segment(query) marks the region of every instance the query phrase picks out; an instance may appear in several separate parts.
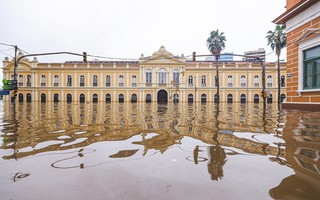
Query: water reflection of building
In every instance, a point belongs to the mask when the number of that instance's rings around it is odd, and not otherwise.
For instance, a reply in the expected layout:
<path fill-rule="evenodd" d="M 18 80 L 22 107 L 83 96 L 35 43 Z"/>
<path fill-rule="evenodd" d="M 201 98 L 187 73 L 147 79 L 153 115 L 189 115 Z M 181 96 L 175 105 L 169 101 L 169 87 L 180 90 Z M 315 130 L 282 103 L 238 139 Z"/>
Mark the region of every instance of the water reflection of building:
<path fill-rule="evenodd" d="M 71 102 L 109 102 L 136 101 L 140 102 L 151 101 L 187 101 L 191 102 L 195 101 L 210 102 L 215 101 L 216 95 L 216 82 L 215 65 L 210 61 L 192 61 L 183 56 L 174 56 L 162 46 L 158 51 L 148 57 L 141 56 L 140 60 L 134 61 L 90 61 L 86 63 L 78 61 L 76 62 L 52 63 L 39 63 L 37 59 L 30 61 L 26 59 L 22 59 L 18 67 L 18 82 L 19 86 L 18 95 L 18 101 L 37 102 L 39 101 L 44 102 L 58 101 Z M 260 62 L 228 61 L 219 61 L 220 90 L 221 102 L 261 102 L 262 81 L 261 72 L 262 70 Z M 269 101 L 277 101 L 276 67 L 276 63 L 265 63 L 266 73 L 266 87 L 270 92 Z M 3 63 L 3 77 L 6 79 L 13 79 L 13 62 L 6 58 Z M 285 98 L 285 92 L 286 88 L 285 79 L 285 63 L 281 63 L 282 89 L 282 99 Z M 5 101 L 9 101 L 9 96 L 5 96 Z"/>
<path fill-rule="evenodd" d="M 249 153 L 265 155 L 277 155 L 280 151 L 275 147 L 252 139 L 242 138 L 232 134 L 234 132 L 253 132 L 257 134 L 268 132 L 275 133 L 277 118 L 276 105 L 270 104 L 265 114 L 261 110 L 260 105 L 246 104 L 241 106 L 236 104 L 221 104 L 220 113 L 216 115 L 214 105 L 209 103 L 205 104 L 169 104 L 165 105 L 150 103 L 112 103 L 68 104 L 63 102 L 42 104 L 34 102 L 17 104 L 16 120 L 12 122 L 11 107 L 4 102 L 4 125 L 3 134 L 4 142 L 1 148 L 18 150 L 15 154 L 5 156 L 6 159 L 23 157 L 48 151 L 63 150 L 87 146 L 93 143 L 101 141 L 115 141 L 126 140 L 137 135 L 141 136 L 141 140 L 135 141 L 136 144 L 142 145 L 146 153 L 150 148 L 164 153 L 169 147 L 179 143 L 180 138 L 191 137 L 202 141 L 208 144 L 216 145 L 218 140 L 220 145 L 235 147 Z M 280 157 L 284 155 L 281 150 Z M 267 116 L 268 120 L 263 121 Z"/>
<path fill-rule="evenodd" d="M 283 137 L 286 143 L 285 158 L 290 166 L 294 170 L 295 174 L 286 178 L 276 187 L 270 190 L 270 195 L 276 199 L 293 199 L 293 197 L 301 199 L 318 199 L 320 195 L 320 132 L 319 121 L 320 117 L 319 113 L 303 113 L 297 114 L 297 112 L 289 112 L 287 115 L 287 120 L 288 122 L 284 128 Z"/>

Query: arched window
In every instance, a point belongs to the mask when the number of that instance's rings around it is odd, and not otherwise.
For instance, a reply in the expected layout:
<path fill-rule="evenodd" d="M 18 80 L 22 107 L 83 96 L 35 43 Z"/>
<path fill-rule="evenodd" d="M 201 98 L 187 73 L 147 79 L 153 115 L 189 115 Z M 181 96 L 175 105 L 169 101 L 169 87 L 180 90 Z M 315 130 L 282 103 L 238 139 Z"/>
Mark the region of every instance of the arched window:
<path fill-rule="evenodd" d="M 283 102 L 285 100 L 286 96 L 285 94 L 281 94 L 280 97 L 280 101 Z"/>
<path fill-rule="evenodd" d="M 243 75 L 242 75 L 240 80 L 241 82 L 241 87 L 246 87 L 246 77 Z"/>
<path fill-rule="evenodd" d="M 80 78 L 80 87 L 84 87 L 85 83 L 85 79 L 84 75 L 81 75 Z"/>
<path fill-rule="evenodd" d="M 107 75 L 106 78 L 106 87 L 110 87 L 111 85 L 111 79 L 110 75 Z"/>
<path fill-rule="evenodd" d="M 241 104 L 242 103 L 246 103 L 246 95 L 245 94 L 241 94 L 240 99 Z"/>
<path fill-rule="evenodd" d="M 41 103 L 45 103 L 46 101 L 46 94 L 42 93 L 41 96 Z"/>
<path fill-rule="evenodd" d="M 136 75 L 133 75 L 132 78 L 132 87 L 136 87 L 137 85 L 137 80 Z"/>
<path fill-rule="evenodd" d="M 256 94 L 254 96 L 254 103 L 259 103 L 259 96 L 260 95 Z"/>
<path fill-rule="evenodd" d="M 228 87 L 233 87 L 233 85 L 232 76 L 230 74 L 228 77 Z"/>
<path fill-rule="evenodd" d="M 232 94 L 228 94 L 227 97 L 227 102 L 229 103 L 233 103 L 233 95 Z"/>
<path fill-rule="evenodd" d="M 151 94 L 147 94 L 146 97 L 146 102 L 151 102 L 152 100 Z"/>
<path fill-rule="evenodd" d="M 132 94 L 131 98 L 131 102 L 137 102 L 137 95 L 136 94 Z"/>
<path fill-rule="evenodd" d="M 152 70 L 148 69 L 147 71 L 146 69 L 146 82 L 147 84 L 151 84 L 152 82 Z"/>
<path fill-rule="evenodd" d="M 31 87 L 31 75 L 27 75 L 27 84 L 26 82 L 27 87 Z"/>
<path fill-rule="evenodd" d="M 204 75 L 202 75 L 201 80 L 201 87 L 205 87 L 206 85 L 206 76 Z"/>
<path fill-rule="evenodd" d="M 285 76 L 282 75 L 281 78 L 281 87 L 285 87 Z"/>
<path fill-rule="evenodd" d="M 84 94 L 80 94 L 80 103 L 85 103 L 85 95 Z"/>
<path fill-rule="evenodd" d="M 267 77 L 267 87 L 272 87 L 272 77 L 273 76 L 269 75 Z"/>
<path fill-rule="evenodd" d="M 120 75 L 119 78 L 119 87 L 123 87 L 124 85 L 124 79 L 123 75 Z"/>
<path fill-rule="evenodd" d="M 22 79 L 24 79 L 23 76 L 24 75 L 19 75 L 19 84 L 18 82 L 19 86 L 23 86 L 23 84 L 24 80 Z"/>
<path fill-rule="evenodd" d="M 218 103 L 218 94 L 215 94 L 214 97 L 214 103 Z"/>
<path fill-rule="evenodd" d="M 188 85 L 189 87 L 193 87 L 193 77 L 191 74 L 188 78 Z"/>
<path fill-rule="evenodd" d="M 272 103 L 273 101 L 272 94 L 270 94 L 267 98 L 267 103 Z"/>
<path fill-rule="evenodd" d="M 193 94 L 189 94 L 188 97 L 188 103 L 193 103 L 194 99 L 193 101 Z"/>
<path fill-rule="evenodd" d="M 72 102 L 72 96 L 69 92 L 67 95 L 67 101 L 68 103 Z"/>
<path fill-rule="evenodd" d="M 47 76 L 43 75 L 41 77 L 41 86 L 46 86 L 46 77 Z"/>
<path fill-rule="evenodd" d="M 121 103 L 125 102 L 124 101 L 124 95 L 123 94 L 119 94 L 118 101 Z"/>
<path fill-rule="evenodd" d="M 98 101 L 98 95 L 97 94 L 93 94 L 93 95 L 92 99 L 93 103 L 97 103 Z"/>
<path fill-rule="evenodd" d="M 162 67 L 159 71 L 159 84 L 165 84 L 166 82 L 166 70 L 163 68 Z"/>
<path fill-rule="evenodd" d="M 176 103 L 180 102 L 179 101 L 179 95 L 178 94 L 174 94 L 173 98 L 173 102 Z"/>
<path fill-rule="evenodd" d="M 173 72 L 173 78 L 174 84 L 179 84 L 179 70 L 177 69 L 176 68 Z"/>
<path fill-rule="evenodd" d="M 56 75 L 54 77 L 54 85 L 55 87 L 59 86 L 59 77 L 60 76 Z"/>
<path fill-rule="evenodd" d="M 256 75 L 254 77 L 254 87 L 259 87 L 259 77 L 260 76 Z"/>
<path fill-rule="evenodd" d="M 60 101 L 59 94 L 55 93 L 54 96 L 54 102 L 59 102 Z"/>
<path fill-rule="evenodd" d="M 106 103 L 110 103 L 111 101 L 111 95 L 110 94 L 106 94 Z"/>
<path fill-rule="evenodd" d="M 72 86 L 72 77 L 73 76 L 69 75 L 67 77 L 67 86 L 70 87 Z"/>
<path fill-rule="evenodd" d="M 206 94 L 202 94 L 201 97 L 201 103 L 206 103 L 207 98 Z"/>
<path fill-rule="evenodd" d="M 23 102 L 24 98 L 23 94 L 21 93 L 19 93 L 18 97 L 18 101 L 21 102 Z"/>
<path fill-rule="evenodd" d="M 97 87 L 98 85 L 98 79 L 97 75 L 94 75 L 93 78 L 93 87 Z"/>
<path fill-rule="evenodd" d="M 31 94 L 29 93 L 28 92 L 26 96 L 27 102 L 28 103 L 30 103 L 32 100 Z"/>

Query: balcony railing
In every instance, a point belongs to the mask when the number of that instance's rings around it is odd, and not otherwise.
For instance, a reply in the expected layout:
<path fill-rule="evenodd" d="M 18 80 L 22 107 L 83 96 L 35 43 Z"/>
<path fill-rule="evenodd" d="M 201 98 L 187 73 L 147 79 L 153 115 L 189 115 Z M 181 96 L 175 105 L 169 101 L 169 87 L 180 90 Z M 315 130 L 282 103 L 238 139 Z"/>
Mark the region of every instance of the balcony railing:
<path fill-rule="evenodd" d="M 19 86 L 23 86 L 23 82 L 19 82 L 18 84 Z"/>
<path fill-rule="evenodd" d="M 188 87 L 193 87 L 193 84 L 192 83 L 188 83 Z"/>
<path fill-rule="evenodd" d="M 228 83 L 228 87 L 233 87 L 233 83 Z"/>
<path fill-rule="evenodd" d="M 99 85 L 97 83 L 93 83 L 93 87 L 97 87 Z"/>
<path fill-rule="evenodd" d="M 67 82 L 67 87 L 71 87 L 72 86 L 71 82 Z"/>
<path fill-rule="evenodd" d="M 27 82 L 26 85 L 27 87 L 31 87 L 31 83 L 29 82 Z"/>
<path fill-rule="evenodd" d="M 54 87 L 58 87 L 59 85 L 59 83 L 54 83 Z"/>
<path fill-rule="evenodd" d="M 132 83 L 132 87 L 137 87 L 137 83 Z"/>
<path fill-rule="evenodd" d="M 46 85 L 46 83 L 41 83 L 41 87 L 45 87 Z"/>
<path fill-rule="evenodd" d="M 241 87 L 246 87 L 246 83 L 241 83 Z"/>
<path fill-rule="evenodd" d="M 124 83 L 119 83 L 119 87 L 123 87 L 124 85 Z"/>
<path fill-rule="evenodd" d="M 254 83 L 254 87 L 259 87 L 259 83 Z"/>
<path fill-rule="evenodd" d="M 84 83 L 80 83 L 80 87 L 84 87 Z"/>
<path fill-rule="evenodd" d="M 206 87 L 206 83 L 201 83 L 201 87 Z"/>
<path fill-rule="evenodd" d="M 267 83 L 267 87 L 272 87 L 272 83 Z"/>
<path fill-rule="evenodd" d="M 106 83 L 106 87 L 110 87 L 112 85 L 110 83 Z"/>

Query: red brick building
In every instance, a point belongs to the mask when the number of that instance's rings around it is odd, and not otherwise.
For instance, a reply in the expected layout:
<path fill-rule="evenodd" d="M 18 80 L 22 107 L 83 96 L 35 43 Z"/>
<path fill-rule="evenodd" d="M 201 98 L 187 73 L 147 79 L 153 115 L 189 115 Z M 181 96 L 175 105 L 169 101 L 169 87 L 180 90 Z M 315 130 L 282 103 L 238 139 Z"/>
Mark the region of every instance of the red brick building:
<path fill-rule="evenodd" d="M 286 24 L 287 40 L 287 95 L 286 102 L 283 103 L 283 108 L 307 110 L 315 110 L 320 111 L 320 0 L 287 0 L 286 11 L 273 21 L 276 24 Z"/>

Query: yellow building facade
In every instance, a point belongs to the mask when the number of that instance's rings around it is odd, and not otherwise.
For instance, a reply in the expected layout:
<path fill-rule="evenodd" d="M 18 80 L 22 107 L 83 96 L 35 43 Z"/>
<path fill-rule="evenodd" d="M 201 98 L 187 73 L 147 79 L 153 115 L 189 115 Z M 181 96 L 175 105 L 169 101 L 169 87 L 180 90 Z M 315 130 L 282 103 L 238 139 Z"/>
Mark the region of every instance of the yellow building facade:
<path fill-rule="evenodd" d="M 17 73 L 18 89 L 18 94 L 17 98 L 19 102 L 45 102 L 49 101 L 80 102 L 121 102 L 125 101 L 140 102 L 192 102 L 196 101 L 207 102 L 212 102 L 216 100 L 216 94 L 217 88 L 215 82 L 216 70 L 215 63 L 207 61 L 192 61 L 187 59 L 183 56 L 174 56 L 162 46 L 158 51 L 148 57 L 141 56 L 139 60 L 135 61 L 90 61 L 85 63 L 81 61 L 70 61 L 62 63 L 39 63 L 35 57 L 33 60 L 23 59 L 19 62 Z M 260 63 L 254 63 L 239 61 L 232 61 L 228 62 L 219 62 L 220 92 L 220 102 L 262 102 L 261 92 L 262 90 L 262 67 Z M 268 93 L 268 102 L 277 102 L 277 65 L 274 63 L 265 63 L 266 75 L 266 90 Z M 6 58 L 3 62 L 3 78 L 9 80 L 13 80 L 14 68 L 14 62 Z M 281 63 L 281 93 L 282 101 L 285 97 L 286 73 L 286 68 L 285 63 Z M 9 101 L 11 96 L 5 96 L 4 100 Z"/>

